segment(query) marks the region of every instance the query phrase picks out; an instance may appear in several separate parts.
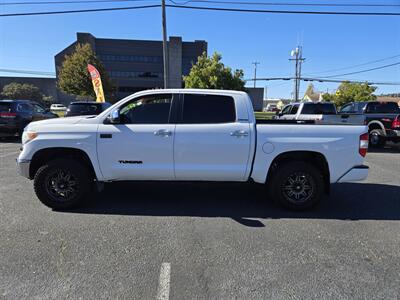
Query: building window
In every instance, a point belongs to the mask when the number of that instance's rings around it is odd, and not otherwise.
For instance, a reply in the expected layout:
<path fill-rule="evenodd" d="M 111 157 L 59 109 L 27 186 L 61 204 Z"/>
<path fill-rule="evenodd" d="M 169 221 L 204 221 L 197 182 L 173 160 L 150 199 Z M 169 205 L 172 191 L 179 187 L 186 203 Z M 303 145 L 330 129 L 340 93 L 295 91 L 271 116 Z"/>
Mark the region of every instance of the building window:
<path fill-rule="evenodd" d="M 160 72 L 150 72 L 146 71 L 142 72 L 124 71 L 109 71 L 109 76 L 113 78 L 160 78 L 162 77 L 162 73 Z"/>
<path fill-rule="evenodd" d="M 183 75 L 187 75 L 189 74 L 191 69 L 193 65 L 197 63 L 197 58 L 195 57 L 182 57 L 182 73 Z"/>
<path fill-rule="evenodd" d="M 132 55 L 123 55 L 103 54 L 98 54 L 99 59 L 103 61 L 110 61 L 110 62 L 114 61 L 119 62 L 117 61 L 124 62 L 134 62 L 153 63 L 160 63 L 164 62 L 162 56 L 152 56 Z"/>

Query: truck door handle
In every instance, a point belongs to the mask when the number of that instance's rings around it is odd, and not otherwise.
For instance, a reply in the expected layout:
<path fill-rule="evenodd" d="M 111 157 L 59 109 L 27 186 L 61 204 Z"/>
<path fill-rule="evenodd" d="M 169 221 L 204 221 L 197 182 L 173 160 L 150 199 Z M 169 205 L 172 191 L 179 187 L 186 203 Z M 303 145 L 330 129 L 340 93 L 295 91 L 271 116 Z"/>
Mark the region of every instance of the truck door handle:
<path fill-rule="evenodd" d="M 231 136 L 238 137 L 246 137 L 248 136 L 248 132 L 247 132 L 243 130 L 237 130 L 235 131 L 230 133 Z"/>
<path fill-rule="evenodd" d="M 112 138 L 112 134 L 108 134 L 102 133 L 101 135 L 100 133 L 100 138 Z"/>
<path fill-rule="evenodd" d="M 154 135 L 158 136 L 167 137 L 168 137 L 172 135 L 172 132 L 168 130 L 165 129 L 161 129 L 156 131 L 155 130 Z"/>

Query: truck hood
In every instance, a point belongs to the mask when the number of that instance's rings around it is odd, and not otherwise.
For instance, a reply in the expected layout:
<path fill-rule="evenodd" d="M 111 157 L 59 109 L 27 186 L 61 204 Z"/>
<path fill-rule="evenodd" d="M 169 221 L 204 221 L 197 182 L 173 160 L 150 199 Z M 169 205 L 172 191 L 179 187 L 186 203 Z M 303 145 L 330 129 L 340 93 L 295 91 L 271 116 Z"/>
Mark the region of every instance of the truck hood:
<path fill-rule="evenodd" d="M 27 128 L 33 130 L 37 128 L 47 127 L 48 126 L 67 125 L 71 125 L 81 123 L 93 123 L 90 121 L 92 121 L 96 120 L 95 116 L 77 116 L 75 117 L 70 117 L 56 118 L 38 121 L 32 122 L 27 126 Z"/>

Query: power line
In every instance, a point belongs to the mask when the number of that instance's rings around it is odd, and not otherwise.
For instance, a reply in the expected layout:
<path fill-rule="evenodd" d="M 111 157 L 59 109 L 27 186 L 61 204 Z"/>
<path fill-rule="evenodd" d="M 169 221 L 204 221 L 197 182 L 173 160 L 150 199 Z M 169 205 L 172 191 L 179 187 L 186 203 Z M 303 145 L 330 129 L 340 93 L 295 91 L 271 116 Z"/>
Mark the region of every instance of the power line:
<path fill-rule="evenodd" d="M 249 9 L 228 8 L 216 7 L 206 7 L 190 6 L 170 5 L 166 5 L 166 7 L 184 9 L 197 10 L 220 11 L 236 12 L 259 13 L 293 14 L 303 14 L 326 15 L 342 15 L 365 16 L 400 16 L 400 13 L 384 12 L 355 12 L 311 11 L 287 10 L 271 10 Z M 157 8 L 162 6 L 157 4 L 155 5 L 149 5 L 128 7 L 106 8 L 71 10 L 53 11 L 37 12 L 15 13 L 0 14 L 0 17 L 31 16 L 38 15 L 44 15 L 67 14 L 78 13 L 101 12 L 111 11 L 126 10 L 142 9 L 151 8 Z"/>
<path fill-rule="evenodd" d="M 323 78 L 331 78 L 343 76 L 356 74 L 373 71 L 374 70 L 382 69 L 390 67 L 397 65 L 400 65 L 400 62 L 395 62 L 397 63 L 394 63 L 382 66 L 377 67 L 364 70 L 356 71 L 357 72 L 352 72 L 341 74 L 332 75 L 328 76 L 323 76 Z"/>
<path fill-rule="evenodd" d="M 46 1 L 38 2 L 40 1 L 22 2 L 4 2 L 0 3 L 0 6 L 15 5 L 42 5 L 57 4 L 55 5 L 64 4 L 80 4 L 101 3 L 105 3 L 126 2 L 137 2 L 150 1 L 148 0 L 79 0 L 75 1 Z"/>
<path fill-rule="evenodd" d="M 178 5 L 185 5 L 188 3 L 204 3 L 221 4 L 244 5 L 251 5 L 274 6 L 309 6 L 332 7 L 400 7 L 400 4 L 360 4 L 362 3 L 354 4 L 350 4 L 328 3 L 299 3 L 277 2 L 254 2 L 232 1 L 226 1 L 204 0 L 188 0 L 183 3 L 179 3 L 173 0 L 168 0 L 171 2 Z"/>
<path fill-rule="evenodd" d="M 153 5 L 137 6 L 131 7 L 109 8 L 93 9 L 71 10 L 56 11 L 38 12 L 17 13 L 1 14 L 0 13 L 0 17 L 5 17 L 26 16 L 45 15 L 66 14 L 79 13 L 100 12 L 110 11 L 127 10 L 142 9 L 153 8 L 157 8 L 162 6 L 157 4 L 158 5 Z"/>
<path fill-rule="evenodd" d="M 331 79 L 319 78 L 305 77 L 301 77 L 300 80 L 305 81 L 316 81 L 321 82 L 340 83 L 346 81 L 346 82 L 357 83 L 367 83 L 373 85 L 400 85 L 400 82 L 383 82 L 368 80 L 362 80 L 342 79 Z M 287 81 L 296 79 L 296 77 L 270 77 L 268 78 L 258 78 L 255 80 L 260 81 L 276 81 L 280 80 Z M 255 79 L 247 79 L 244 81 L 252 81 Z"/>
<path fill-rule="evenodd" d="M 324 71 L 307 73 L 308 74 L 320 74 L 334 72 L 350 69 L 371 64 L 388 60 L 395 58 L 400 57 L 400 55 L 396 55 L 392 56 L 376 60 L 370 61 L 363 63 L 346 67 L 334 69 Z"/>
<path fill-rule="evenodd" d="M 199 10 L 223 11 L 236 12 L 260 13 L 265 13 L 288 14 L 304 14 L 327 15 L 343 15 L 366 16 L 400 16 L 400 13 L 386 12 L 350 12 L 328 11 L 310 11 L 288 10 L 272 10 L 250 9 L 231 8 L 215 7 L 208 7 L 190 6 L 170 5 L 166 5 L 167 7 L 184 9 Z"/>
<path fill-rule="evenodd" d="M 172 0 L 168 0 L 172 3 L 178 5 L 185 5 L 189 3 L 206 3 L 219 4 L 242 5 L 249 5 L 272 6 L 308 6 L 331 7 L 400 7 L 400 4 L 363 4 L 359 3 L 353 4 L 327 3 L 299 3 L 277 2 L 254 2 L 232 1 L 225 1 L 203 0 L 188 0 L 182 3 Z M 148 0 L 79 0 L 75 1 L 38 1 L 16 2 L 6 2 L 0 3 L 0 5 L 30 5 L 67 4 L 95 3 L 106 3 L 127 2 L 131 2 L 150 1 Z"/>

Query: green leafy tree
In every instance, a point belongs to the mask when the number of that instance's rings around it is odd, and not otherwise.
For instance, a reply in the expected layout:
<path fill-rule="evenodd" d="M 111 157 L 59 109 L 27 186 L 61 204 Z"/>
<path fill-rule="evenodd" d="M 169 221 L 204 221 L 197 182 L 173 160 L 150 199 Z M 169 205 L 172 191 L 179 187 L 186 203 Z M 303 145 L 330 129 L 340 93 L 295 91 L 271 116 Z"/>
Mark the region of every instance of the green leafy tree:
<path fill-rule="evenodd" d="M 330 99 L 339 107 L 340 107 L 350 102 L 371 101 L 376 99 L 376 95 L 372 94 L 376 91 L 376 87 L 371 86 L 367 83 L 353 83 L 345 81 L 341 83 L 335 94 L 336 95 L 325 96 L 324 94 L 323 99 Z"/>
<path fill-rule="evenodd" d="M 322 100 L 326 102 L 335 102 L 335 96 L 334 94 L 326 93 L 322 95 Z"/>
<path fill-rule="evenodd" d="M 102 63 L 98 59 L 89 44 L 77 44 L 77 45 L 74 51 L 71 55 L 66 55 L 58 76 L 58 86 L 64 93 L 77 96 L 80 99 L 89 99 L 87 98 L 95 99 L 96 97 L 93 87 L 90 75 L 87 69 L 88 64 L 91 64 L 96 67 L 100 74 L 106 100 L 111 100 L 114 89 L 110 79 Z"/>
<path fill-rule="evenodd" d="M 4 99 L 21 100 L 27 100 L 42 101 L 42 100 L 44 96 L 40 91 L 40 89 L 34 85 L 30 84 L 24 84 L 13 82 L 9 84 L 4 86 L 0 96 Z"/>
<path fill-rule="evenodd" d="M 205 52 L 200 56 L 199 56 L 196 64 L 192 66 L 191 70 L 188 76 L 184 76 L 183 79 L 185 84 L 185 88 L 219 89 L 236 90 L 245 90 L 245 83 L 243 79 L 243 70 L 238 70 L 232 71 L 231 67 L 227 67 L 221 62 L 222 56 L 215 52 L 211 57 L 207 57 Z"/>

